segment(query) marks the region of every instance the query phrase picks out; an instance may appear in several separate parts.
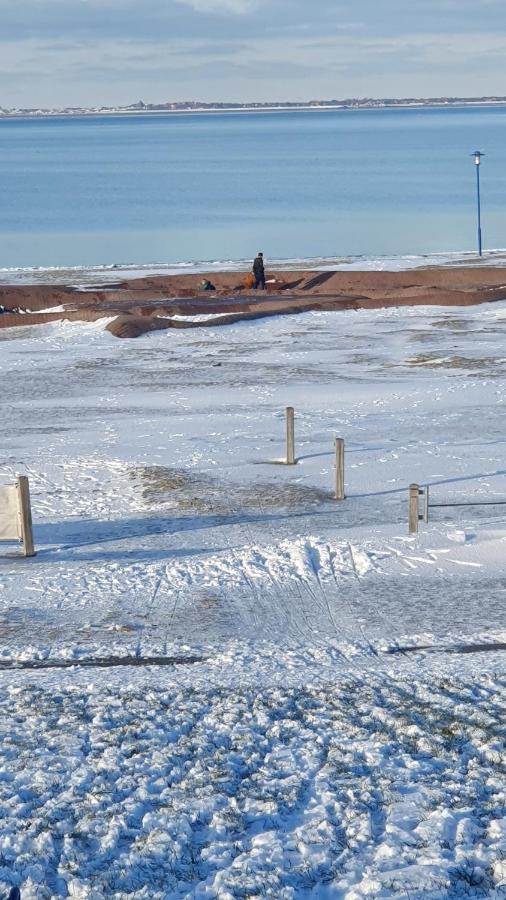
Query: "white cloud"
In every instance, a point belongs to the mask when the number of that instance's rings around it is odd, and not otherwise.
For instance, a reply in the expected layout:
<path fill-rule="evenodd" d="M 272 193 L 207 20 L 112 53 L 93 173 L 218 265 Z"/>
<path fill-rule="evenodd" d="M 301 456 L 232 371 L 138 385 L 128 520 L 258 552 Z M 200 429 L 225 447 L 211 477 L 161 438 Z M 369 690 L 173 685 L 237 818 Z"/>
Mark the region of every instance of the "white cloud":
<path fill-rule="evenodd" d="M 257 0 L 177 0 L 177 2 L 191 7 L 198 12 L 204 12 L 231 13 L 237 15 L 242 15 L 250 12 L 259 6 Z"/>

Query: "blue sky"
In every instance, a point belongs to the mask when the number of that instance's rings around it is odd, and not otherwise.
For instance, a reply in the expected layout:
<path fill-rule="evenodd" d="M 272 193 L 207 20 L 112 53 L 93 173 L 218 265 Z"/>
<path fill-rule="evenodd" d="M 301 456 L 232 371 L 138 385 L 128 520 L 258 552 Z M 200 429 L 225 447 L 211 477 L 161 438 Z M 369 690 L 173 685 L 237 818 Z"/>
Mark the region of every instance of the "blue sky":
<path fill-rule="evenodd" d="M 294 100 L 373 96 L 506 95 L 506 0 L 311 0 L 78 0 L 0 0 L 0 106 L 32 106 L 122 104 L 142 99 L 147 102 L 187 99 L 218 100 Z"/>

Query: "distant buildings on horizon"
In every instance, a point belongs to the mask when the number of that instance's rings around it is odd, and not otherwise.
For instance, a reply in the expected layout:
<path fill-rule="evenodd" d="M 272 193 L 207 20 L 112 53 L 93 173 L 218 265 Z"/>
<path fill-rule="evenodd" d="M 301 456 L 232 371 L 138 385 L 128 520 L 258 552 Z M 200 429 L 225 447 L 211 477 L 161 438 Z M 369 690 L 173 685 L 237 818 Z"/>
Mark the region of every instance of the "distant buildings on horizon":
<path fill-rule="evenodd" d="M 485 97 L 449 97 L 427 98 L 356 98 L 340 100 L 313 100 L 306 102 L 285 101 L 281 102 L 251 102 L 247 103 L 227 102 L 177 101 L 162 103 L 145 103 L 141 100 L 130 105 L 110 107 L 103 106 L 93 107 L 38 108 L 5 108 L 0 106 L 0 117 L 31 116 L 35 117 L 54 116 L 100 115 L 128 113 L 212 111 L 283 110 L 332 109 L 340 110 L 353 109 L 365 109 L 407 107 L 433 107 L 502 104 L 506 105 L 506 96 L 487 96 Z"/>

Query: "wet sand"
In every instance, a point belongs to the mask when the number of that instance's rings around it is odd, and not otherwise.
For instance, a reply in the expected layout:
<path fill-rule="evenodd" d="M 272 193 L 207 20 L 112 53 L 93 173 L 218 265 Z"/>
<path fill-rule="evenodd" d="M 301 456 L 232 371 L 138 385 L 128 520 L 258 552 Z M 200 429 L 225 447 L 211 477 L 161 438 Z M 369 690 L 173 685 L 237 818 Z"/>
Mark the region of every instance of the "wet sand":
<path fill-rule="evenodd" d="M 400 272 L 378 271 L 292 271 L 268 272 L 266 290 L 260 293 L 246 288 L 243 274 L 235 272 L 151 276 L 92 286 L 83 290 L 64 284 L 0 285 L 0 305 L 5 310 L 0 316 L 0 328 L 41 324 L 57 320 L 92 321 L 108 317 L 108 330 L 119 337 L 134 337 L 153 330 L 227 325 L 237 321 L 317 310 L 369 309 L 417 305 L 466 306 L 506 299 L 506 268 L 468 266 L 422 268 Z M 217 290 L 205 292 L 200 289 L 202 279 L 208 277 Z"/>

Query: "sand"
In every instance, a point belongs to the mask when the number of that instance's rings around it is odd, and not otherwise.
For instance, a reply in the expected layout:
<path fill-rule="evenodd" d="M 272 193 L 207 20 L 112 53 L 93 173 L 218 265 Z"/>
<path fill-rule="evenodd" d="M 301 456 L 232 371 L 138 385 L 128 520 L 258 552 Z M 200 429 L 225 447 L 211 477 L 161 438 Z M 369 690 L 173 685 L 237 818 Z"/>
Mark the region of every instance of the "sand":
<path fill-rule="evenodd" d="M 433 267 L 399 272 L 373 271 L 298 271 L 267 272 L 267 291 L 257 292 L 245 288 L 243 274 L 230 272 L 190 275 L 148 276 L 82 290 L 65 285 L 0 285 L 0 305 L 4 311 L 0 316 L 0 328 L 41 324 L 62 319 L 88 321 L 104 318 L 113 319 L 106 327 L 117 337 L 132 338 L 153 330 L 223 326 L 241 320 L 318 310 L 366 309 L 418 305 L 464 306 L 506 299 L 506 270 L 502 267 Z M 200 291 L 200 283 L 207 276 L 217 290 L 210 292 Z"/>

